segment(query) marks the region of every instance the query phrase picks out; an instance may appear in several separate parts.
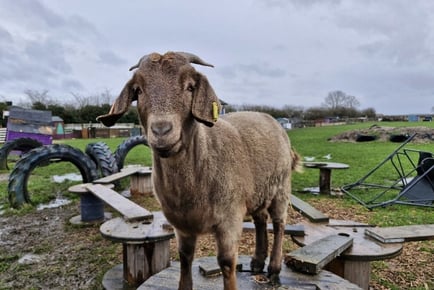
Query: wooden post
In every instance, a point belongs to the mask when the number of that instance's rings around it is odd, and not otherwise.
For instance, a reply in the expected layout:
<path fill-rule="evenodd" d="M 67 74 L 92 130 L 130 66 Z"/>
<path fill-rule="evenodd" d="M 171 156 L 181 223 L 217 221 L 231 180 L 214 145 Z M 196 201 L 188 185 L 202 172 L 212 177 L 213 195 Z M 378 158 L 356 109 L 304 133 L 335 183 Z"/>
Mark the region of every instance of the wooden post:
<path fill-rule="evenodd" d="M 329 196 L 331 189 L 331 169 L 327 168 L 320 168 L 320 178 L 319 182 L 320 188 L 320 194 L 328 194 Z"/>
<path fill-rule="evenodd" d="M 80 215 L 72 217 L 69 221 L 73 224 L 82 224 L 98 222 L 101 222 L 108 218 L 112 217 L 109 214 L 104 212 L 104 204 L 102 200 L 92 194 L 86 187 L 89 184 L 80 184 L 69 187 L 69 192 L 79 194 L 80 196 Z M 106 187 L 109 188 L 115 187 L 111 184 L 107 184 Z"/>
<path fill-rule="evenodd" d="M 131 174 L 130 181 L 130 191 L 132 195 L 143 195 L 152 196 L 153 192 L 152 178 L 151 173 L 152 173 L 151 168 L 144 168 L 139 171 L 132 175 Z"/>
<path fill-rule="evenodd" d="M 139 244 L 123 243 L 123 263 L 124 279 L 132 286 L 138 286 L 154 274 L 170 266 L 170 240 L 164 240 L 159 242 L 143 243 Z"/>
<path fill-rule="evenodd" d="M 370 261 L 357 261 L 347 260 L 339 257 L 328 264 L 325 269 L 350 281 L 365 290 L 369 290 L 369 286 L 371 270 L 371 265 Z"/>

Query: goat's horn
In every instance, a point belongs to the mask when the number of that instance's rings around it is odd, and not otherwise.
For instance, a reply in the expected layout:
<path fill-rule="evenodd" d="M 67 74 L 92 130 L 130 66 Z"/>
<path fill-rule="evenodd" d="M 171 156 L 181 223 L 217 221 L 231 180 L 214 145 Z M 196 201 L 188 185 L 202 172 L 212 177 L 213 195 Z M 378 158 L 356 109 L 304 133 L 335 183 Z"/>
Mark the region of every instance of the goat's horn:
<path fill-rule="evenodd" d="M 129 71 L 130 71 L 139 67 L 141 63 L 147 59 L 149 55 L 144 55 L 146 56 L 141 57 L 138 63 L 135 65 L 131 67 L 130 67 Z"/>
<path fill-rule="evenodd" d="M 182 52 L 178 52 L 176 53 L 182 56 L 187 59 L 188 62 L 205 66 L 214 67 L 212 64 L 207 63 L 197 56 L 191 53 Z"/>

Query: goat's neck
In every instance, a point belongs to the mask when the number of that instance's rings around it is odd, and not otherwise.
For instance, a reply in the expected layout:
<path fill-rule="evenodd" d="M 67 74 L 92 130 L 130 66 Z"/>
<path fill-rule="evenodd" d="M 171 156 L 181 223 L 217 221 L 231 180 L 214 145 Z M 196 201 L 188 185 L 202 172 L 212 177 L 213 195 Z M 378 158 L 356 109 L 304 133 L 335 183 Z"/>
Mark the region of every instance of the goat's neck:
<path fill-rule="evenodd" d="M 178 175 L 184 172 L 192 173 L 185 176 L 186 178 L 193 179 L 200 177 L 200 173 L 207 169 L 206 168 L 209 162 L 211 162 L 210 157 L 214 156 L 214 154 L 209 154 L 213 149 L 209 147 L 212 146 L 213 134 L 211 129 L 201 124 L 197 123 L 195 125 L 189 128 L 189 131 L 184 131 L 182 137 L 183 147 L 177 154 L 168 158 L 160 158 L 157 154 L 153 154 L 153 161 L 154 171 L 159 175 Z M 196 180 L 192 180 L 192 182 L 196 182 Z"/>

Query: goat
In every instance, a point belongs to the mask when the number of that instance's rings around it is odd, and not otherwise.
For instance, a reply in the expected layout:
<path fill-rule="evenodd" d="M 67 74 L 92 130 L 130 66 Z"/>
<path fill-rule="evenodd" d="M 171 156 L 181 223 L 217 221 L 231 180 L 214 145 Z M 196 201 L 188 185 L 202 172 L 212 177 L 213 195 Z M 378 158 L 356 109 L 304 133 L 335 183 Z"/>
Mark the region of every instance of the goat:
<path fill-rule="evenodd" d="M 274 240 L 267 274 L 272 281 L 278 283 L 282 259 L 282 245 L 291 188 L 291 172 L 300 166 L 300 157 L 291 147 L 287 134 L 277 121 L 268 115 L 256 112 L 243 112 L 226 114 L 217 120 L 220 103 L 206 77 L 194 69 L 189 63 L 212 66 L 193 54 L 169 52 L 163 55 L 155 53 L 142 57 L 137 65 L 130 69 L 136 69 L 107 114 L 96 118 L 107 126 L 112 126 L 128 109 L 131 103 L 136 100 L 140 120 L 152 151 L 154 192 L 168 221 L 174 226 L 177 240 L 181 270 L 179 289 L 192 289 L 192 264 L 198 235 L 212 232 L 216 240 L 217 250 L 217 259 L 223 275 L 224 290 L 237 290 L 236 265 L 244 215 L 249 214 L 254 218 L 256 237 L 256 249 L 251 261 L 252 272 L 262 272 L 268 252 L 267 222 L 270 215 L 274 228 Z"/>

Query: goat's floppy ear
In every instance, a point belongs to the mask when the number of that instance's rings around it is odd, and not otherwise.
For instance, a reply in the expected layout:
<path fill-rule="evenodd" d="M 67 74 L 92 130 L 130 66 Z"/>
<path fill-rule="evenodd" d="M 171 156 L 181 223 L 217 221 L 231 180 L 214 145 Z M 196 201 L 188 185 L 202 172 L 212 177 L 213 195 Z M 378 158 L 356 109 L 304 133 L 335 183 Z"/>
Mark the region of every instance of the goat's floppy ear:
<path fill-rule="evenodd" d="M 97 117 L 96 120 L 102 122 L 105 126 L 109 127 L 114 125 L 119 118 L 129 109 L 130 105 L 133 101 L 137 100 L 137 87 L 135 83 L 134 76 L 125 86 L 122 90 L 119 96 L 115 101 L 110 110 L 108 114 L 102 115 Z"/>
<path fill-rule="evenodd" d="M 201 75 L 196 87 L 193 98 L 192 113 L 195 118 L 199 121 L 210 127 L 212 127 L 217 120 L 220 107 L 220 103 L 214 91 L 210 85 L 206 77 Z"/>

